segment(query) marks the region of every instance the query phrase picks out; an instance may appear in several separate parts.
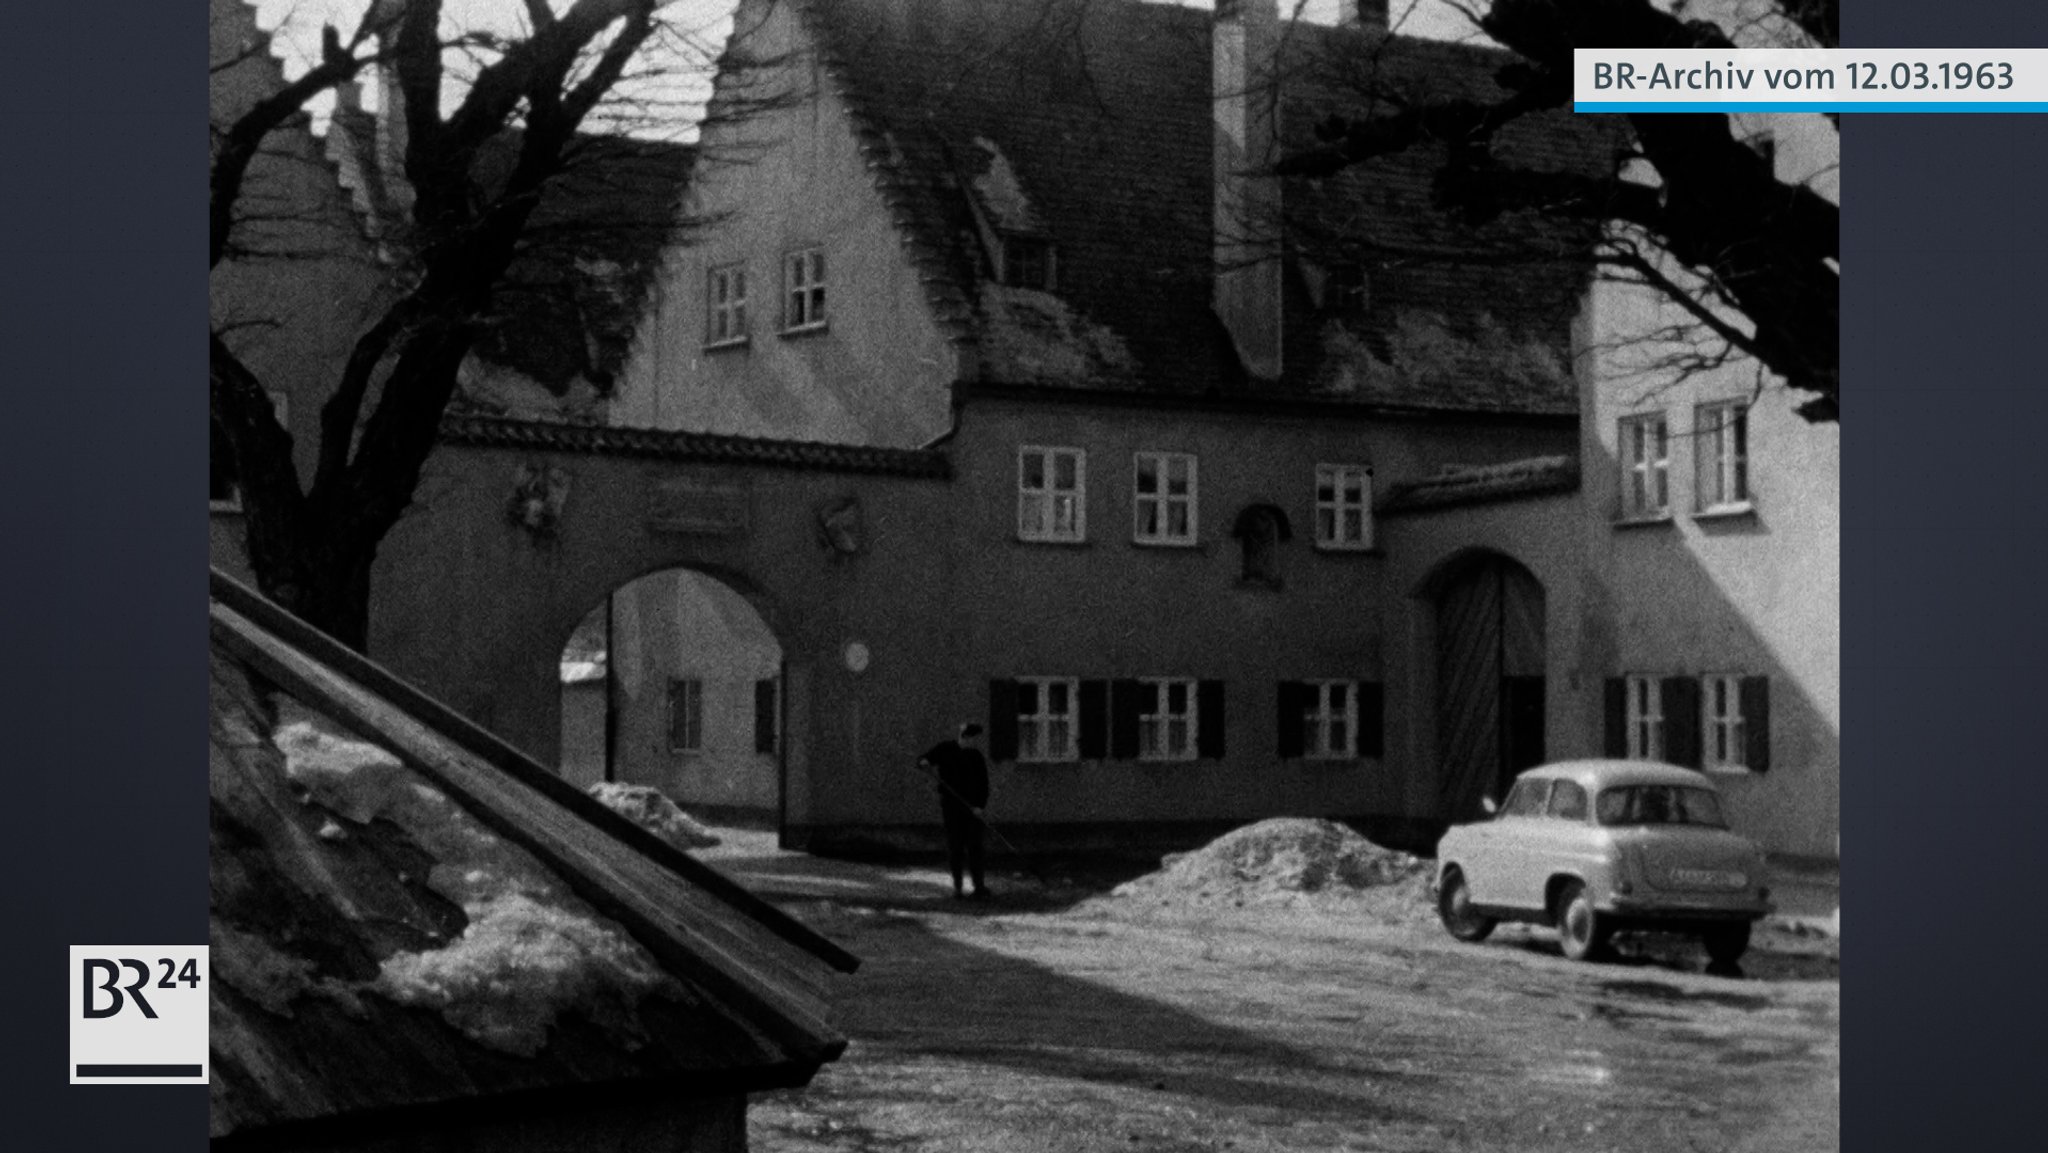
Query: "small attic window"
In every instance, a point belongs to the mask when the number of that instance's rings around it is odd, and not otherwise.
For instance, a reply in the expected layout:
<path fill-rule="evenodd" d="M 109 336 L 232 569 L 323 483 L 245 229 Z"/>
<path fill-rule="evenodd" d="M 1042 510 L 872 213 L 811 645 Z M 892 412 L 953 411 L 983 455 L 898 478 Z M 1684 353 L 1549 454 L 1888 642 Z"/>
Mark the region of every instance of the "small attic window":
<path fill-rule="evenodd" d="M 1006 285 L 1045 291 L 1054 289 L 1055 259 L 1052 243 L 1041 238 L 1010 235 L 1003 238 L 1001 259 L 1000 280 Z"/>

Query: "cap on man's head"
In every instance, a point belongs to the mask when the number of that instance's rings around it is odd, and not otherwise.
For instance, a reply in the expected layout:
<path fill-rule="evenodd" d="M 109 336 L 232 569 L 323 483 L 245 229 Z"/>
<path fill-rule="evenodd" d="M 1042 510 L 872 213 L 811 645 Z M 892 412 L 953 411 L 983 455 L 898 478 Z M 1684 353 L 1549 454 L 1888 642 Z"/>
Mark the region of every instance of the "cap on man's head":
<path fill-rule="evenodd" d="M 980 723 L 968 722 L 960 725 L 959 735 L 962 740 L 981 736 L 984 730 Z"/>

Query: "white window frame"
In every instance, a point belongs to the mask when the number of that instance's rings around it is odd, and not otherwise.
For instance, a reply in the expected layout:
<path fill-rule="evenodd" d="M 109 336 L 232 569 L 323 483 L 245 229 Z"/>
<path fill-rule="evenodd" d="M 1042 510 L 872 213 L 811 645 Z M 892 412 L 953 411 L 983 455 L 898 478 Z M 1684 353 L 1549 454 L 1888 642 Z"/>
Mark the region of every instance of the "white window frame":
<path fill-rule="evenodd" d="M 1199 682 L 1192 678 L 1140 678 L 1138 682 L 1153 693 L 1151 708 L 1140 710 L 1138 760 L 1151 762 L 1186 762 L 1199 758 Z M 1171 708 L 1171 690 L 1176 687 L 1184 689 L 1183 708 L 1177 712 Z M 1178 732 L 1179 742 L 1172 739 Z"/>
<path fill-rule="evenodd" d="M 748 341 L 746 268 L 744 262 L 735 262 L 712 267 L 707 270 L 706 291 L 707 313 L 705 345 L 708 349 L 743 344 Z"/>
<path fill-rule="evenodd" d="M 1018 449 L 1017 492 L 1017 535 L 1020 540 L 1036 542 L 1077 543 L 1086 540 L 1086 453 L 1083 449 L 1058 446 L 1026 445 Z M 1057 484 L 1057 461 L 1070 457 L 1073 463 L 1073 486 L 1064 488 Z M 1040 458 L 1041 484 L 1034 486 L 1027 484 L 1027 461 L 1034 457 Z M 1062 498 L 1072 502 L 1071 522 L 1063 527 L 1057 512 Z"/>
<path fill-rule="evenodd" d="M 1624 416 L 1618 422 L 1618 457 L 1621 463 L 1621 485 L 1622 519 L 1630 521 L 1663 520 L 1670 516 L 1669 450 L 1670 442 L 1668 423 L 1662 411 Z"/>
<path fill-rule="evenodd" d="M 1017 763 L 1069 763 L 1079 760 L 1078 740 L 1080 717 L 1079 695 L 1080 679 L 1076 677 L 1016 677 L 1019 695 L 1017 722 Z M 1051 686 L 1064 686 L 1066 698 L 1066 710 L 1057 712 L 1051 709 Z M 1027 685 L 1033 687 L 1036 703 L 1034 711 L 1024 712 L 1023 691 Z M 1056 748 L 1053 740 L 1063 722 L 1065 735 L 1064 742 Z"/>
<path fill-rule="evenodd" d="M 1370 465 L 1320 463 L 1316 466 L 1314 531 L 1316 548 L 1329 551 L 1365 551 L 1373 548 L 1374 528 L 1372 514 L 1373 471 Z M 1354 533 L 1348 530 L 1346 514 L 1356 512 L 1358 530 Z"/>
<path fill-rule="evenodd" d="M 787 333 L 813 331 L 827 327 L 826 300 L 827 270 L 824 248 L 810 247 L 786 253 L 783 260 L 783 331 Z"/>
<path fill-rule="evenodd" d="M 1198 462 L 1195 455 L 1186 453 L 1145 451 L 1133 454 L 1133 541 L 1144 544 L 1190 546 L 1198 541 Z M 1186 492 L 1181 495 L 1173 495 L 1171 472 L 1175 465 L 1185 465 Z M 1172 514 L 1176 506 L 1185 508 L 1184 530 L 1178 533 L 1172 532 Z M 1144 486 L 1144 468 L 1149 461 L 1152 465 L 1154 481 L 1160 487 L 1148 492 Z M 1149 532 L 1146 524 L 1148 511 L 1156 518 Z"/>
<path fill-rule="evenodd" d="M 698 754 L 704 752 L 704 680 L 700 677 L 670 677 L 666 705 L 666 742 L 671 753 L 682 754 Z M 676 687 L 681 685 L 684 705 L 687 714 L 682 731 L 682 740 L 678 742 L 675 712 L 677 705 Z"/>
<path fill-rule="evenodd" d="M 1358 757 L 1358 710 L 1361 682 L 1354 680 L 1313 680 L 1304 682 L 1313 694 L 1304 711 L 1304 757 L 1314 760 L 1352 759 Z M 1332 706 L 1332 691 L 1335 687 L 1344 689 L 1344 704 L 1342 710 Z M 1333 729 L 1338 723 L 1342 723 L 1343 741 L 1332 741 Z"/>
<path fill-rule="evenodd" d="M 1661 677 L 1648 675 L 1628 675 L 1625 679 L 1626 713 L 1626 758 L 1633 760 L 1663 760 L 1665 748 Z"/>
<path fill-rule="evenodd" d="M 1727 772 L 1747 772 L 1747 729 L 1742 700 L 1742 677 L 1738 674 L 1709 674 L 1701 678 L 1702 765 L 1709 770 Z"/>
<path fill-rule="evenodd" d="M 1695 459 L 1696 511 L 1710 513 L 1745 511 L 1750 508 L 1748 465 L 1748 405 L 1741 401 L 1722 401 L 1699 405 L 1696 411 L 1694 445 Z"/>

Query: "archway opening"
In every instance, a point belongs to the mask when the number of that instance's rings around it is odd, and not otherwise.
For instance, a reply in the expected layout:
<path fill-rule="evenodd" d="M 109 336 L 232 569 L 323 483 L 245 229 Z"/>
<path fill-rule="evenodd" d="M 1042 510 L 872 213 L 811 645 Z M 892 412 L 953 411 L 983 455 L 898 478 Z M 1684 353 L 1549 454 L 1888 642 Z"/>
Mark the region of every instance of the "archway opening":
<path fill-rule="evenodd" d="M 563 646 L 560 665 L 561 737 L 560 773 L 581 787 L 602 781 L 654 786 L 694 815 L 762 824 L 778 821 L 788 732 L 782 647 L 768 622 L 748 599 L 719 579 L 690 569 L 669 569 L 643 576 L 618 588 L 584 617 Z"/>
<path fill-rule="evenodd" d="M 1501 799 L 1517 773 L 1544 761 L 1546 682 L 1545 594 L 1542 585 L 1524 566 L 1499 552 L 1475 551 L 1448 562 L 1428 585 L 1434 609 L 1437 735 L 1442 807 L 1446 818 L 1460 821 L 1483 811 L 1482 798 Z"/>

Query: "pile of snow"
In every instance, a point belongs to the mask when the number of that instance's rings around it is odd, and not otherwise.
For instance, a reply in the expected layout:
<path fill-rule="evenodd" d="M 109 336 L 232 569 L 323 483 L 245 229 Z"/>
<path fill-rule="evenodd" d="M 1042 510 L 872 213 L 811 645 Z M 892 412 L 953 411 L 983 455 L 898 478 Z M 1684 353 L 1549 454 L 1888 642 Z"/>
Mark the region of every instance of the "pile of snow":
<path fill-rule="evenodd" d="M 1366 913 L 1399 923 L 1434 917 L 1429 890 L 1431 865 L 1427 860 L 1380 847 L 1342 824 L 1327 820 L 1280 817 L 1235 830 L 1197 850 L 1164 858 L 1160 869 L 1116 888 L 1108 899 L 1169 910 L 1266 905 L 1316 905 Z"/>
<path fill-rule="evenodd" d="M 611 809 L 660 837 L 678 849 L 687 850 L 717 846 L 721 841 L 709 829 L 686 814 L 658 789 L 650 786 L 625 784 L 614 782 L 598 782 L 589 788 L 590 795 Z"/>

